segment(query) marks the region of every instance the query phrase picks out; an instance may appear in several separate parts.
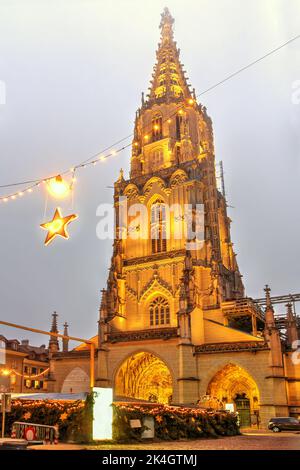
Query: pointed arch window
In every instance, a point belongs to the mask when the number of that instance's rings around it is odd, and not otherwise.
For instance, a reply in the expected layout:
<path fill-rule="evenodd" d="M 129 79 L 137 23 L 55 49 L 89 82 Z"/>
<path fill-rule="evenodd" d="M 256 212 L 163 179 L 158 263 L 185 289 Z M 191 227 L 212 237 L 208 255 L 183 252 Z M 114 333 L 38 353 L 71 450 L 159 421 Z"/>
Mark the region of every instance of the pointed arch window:
<path fill-rule="evenodd" d="M 163 155 L 163 149 L 161 148 L 156 148 L 151 154 L 150 168 L 150 172 L 156 171 L 160 169 L 161 169 L 162 166 L 164 162 Z"/>
<path fill-rule="evenodd" d="M 182 116 L 177 114 L 176 117 L 176 138 L 179 142 L 181 139 L 181 128 L 182 120 Z"/>
<path fill-rule="evenodd" d="M 154 299 L 150 304 L 149 310 L 150 318 L 150 326 L 162 326 L 169 325 L 170 323 L 170 309 L 168 301 L 163 297 L 159 296 Z"/>
<path fill-rule="evenodd" d="M 151 207 L 151 237 L 152 253 L 157 253 L 166 251 L 167 247 L 166 242 L 166 207 L 163 201 L 157 200 Z"/>
<path fill-rule="evenodd" d="M 162 134 L 162 117 L 159 115 L 157 115 L 153 117 L 152 122 L 152 141 L 157 141 L 161 139 L 162 139 L 163 135 Z"/>

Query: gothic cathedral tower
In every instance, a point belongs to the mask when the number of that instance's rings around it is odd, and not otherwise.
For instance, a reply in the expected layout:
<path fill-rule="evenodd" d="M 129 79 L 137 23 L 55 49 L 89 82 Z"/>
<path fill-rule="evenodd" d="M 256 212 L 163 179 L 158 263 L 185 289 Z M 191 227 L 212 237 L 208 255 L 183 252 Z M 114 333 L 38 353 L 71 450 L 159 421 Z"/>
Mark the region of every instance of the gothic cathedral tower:
<path fill-rule="evenodd" d="M 142 95 L 142 103 L 136 114 L 132 147 L 130 179 L 125 180 L 122 172 L 115 184 L 114 201 L 116 213 L 116 238 L 114 243 L 112 260 L 106 289 L 103 289 L 99 323 L 99 359 L 98 384 L 108 383 L 111 351 L 119 355 L 128 348 L 127 354 L 136 351 L 149 350 L 149 346 L 173 354 L 171 346 L 175 340 L 178 359 L 175 376 L 181 378 L 183 384 L 176 390 L 177 400 L 185 401 L 184 380 L 197 375 L 195 370 L 191 370 L 192 344 L 204 342 L 199 319 L 203 311 L 215 312 L 215 319 L 222 322 L 221 303 L 227 300 L 234 300 L 244 297 L 244 290 L 230 236 L 230 221 L 226 211 L 226 200 L 217 188 L 212 123 L 203 106 L 197 102 L 195 91 L 190 90 L 173 34 L 173 19 L 167 8 L 163 12 L 160 25 L 161 37 L 148 96 Z M 187 249 L 191 237 L 185 228 L 189 217 L 186 207 L 190 208 L 191 224 L 195 223 L 196 207 L 203 207 L 202 241 L 197 238 L 196 248 Z M 142 204 L 148 215 L 146 224 L 136 218 L 135 210 L 136 204 Z M 125 228 L 120 218 L 120 204 L 127 203 L 128 224 Z"/>
<path fill-rule="evenodd" d="M 244 289 L 230 238 L 230 220 L 227 215 L 225 196 L 217 189 L 212 124 L 204 107 L 197 102 L 195 92 L 190 90 L 173 36 L 173 19 L 166 8 L 160 24 L 161 36 L 149 94 L 144 98 L 136 114 L 132 152 L 130 178 L 125 180 L 122 171 L 115 184 L 114 203 L 116 214 L 116 234 L 106 290 L 102 290 L 98 333 L 92 340 L 96 347 L 95 375 L 97 387 L 113 387 L 115 401 L 141 401 L 178 404 L 201 404 L 205 407 L 232 409 L 239 412 L 243 426 L 251 426 L 251 416 L 259 416 L 265 426 L 271 417 L 294 415 L 300 408 L 300 364 L 293 359 L 292 344 L 298 340 L 297 320 L 289 303 L 286 321 L 286 341 L 281 337 L 269 290 L 266 285 L 265 313 L 261 309 L 258 302 L 244 295 Z M 69 352 L 67 345 L 59 353 L 57 340 L 51 338 L 49 391 L 89 391 L 90 352 L 84 343 Z M 58 330 L 55 317 L 50 331 Z"/>

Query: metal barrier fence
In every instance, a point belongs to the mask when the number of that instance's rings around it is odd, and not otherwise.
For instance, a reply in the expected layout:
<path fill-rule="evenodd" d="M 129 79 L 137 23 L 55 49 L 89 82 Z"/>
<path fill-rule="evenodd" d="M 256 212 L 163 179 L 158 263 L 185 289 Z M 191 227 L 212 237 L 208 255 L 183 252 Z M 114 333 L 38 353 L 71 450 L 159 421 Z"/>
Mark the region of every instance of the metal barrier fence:
<path fill-rule="evenodd" d="M 45 444 L 58 444 L 59 431 L 57 426 L 43 425 L 38 424 L 34 423 L 22 422 L 14 422 L 12 427 L 11 436 L 12 438 L 25 439 L 29 442 L 35 441 L 42 442 Z"/>

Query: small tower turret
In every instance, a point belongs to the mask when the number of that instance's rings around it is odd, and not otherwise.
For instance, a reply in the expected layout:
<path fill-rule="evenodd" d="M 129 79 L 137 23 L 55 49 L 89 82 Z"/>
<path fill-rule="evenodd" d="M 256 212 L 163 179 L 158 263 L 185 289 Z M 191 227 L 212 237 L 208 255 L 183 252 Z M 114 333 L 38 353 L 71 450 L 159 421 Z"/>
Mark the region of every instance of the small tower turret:
<path fill-rule="evenodd" d="M 292 305 L 290 302 L 285 306 L 287 307 L 286 320 L 287 345 L 290 349 L 291 348 L 293 344 L 293 342 L 298 340 L 298 335 L 296 319 L 292 309 Z"/>
<path fill-rule="evenodd" d="M 50 336 L 49 345 L 49 352 L 51 355 L 59 351 L 59 344 L 58 339 L 57 337 L 53 335 Z M 57 319 L 58 315 L 55 311 L 54 312 L 52 315 L 52 324 L 51 326 L 50 333 L 58 333 Z"/>
<path fill-rule="evenodd" d="M 63 352 L 68 352 L 69 346 L 69 339 L 65 338 L 64 337 L 62 342 L 63 348 Z M 64 333 L 62 333 L 66 336 L 69 336 L 68 330 L 68 326 L 69 326 L 67 322 L 65 322 L 64 325 Z"/>
<path fill-rule="evenodd" d="M 267 284 L 264 290 L 266 294 L 266 299 L 265 322 L 265 330 L 264 332 L 266 341 L 267 341 L 271 350 L 270 357 L 270 365 L 273 369 L 273 375 L 281 375 L 282 371 L 281 369 L 283 366 L 282 349 L 279 331 L 276 326 L 273 306 L 272 306 L 270 294 L 271 290 Z"/>

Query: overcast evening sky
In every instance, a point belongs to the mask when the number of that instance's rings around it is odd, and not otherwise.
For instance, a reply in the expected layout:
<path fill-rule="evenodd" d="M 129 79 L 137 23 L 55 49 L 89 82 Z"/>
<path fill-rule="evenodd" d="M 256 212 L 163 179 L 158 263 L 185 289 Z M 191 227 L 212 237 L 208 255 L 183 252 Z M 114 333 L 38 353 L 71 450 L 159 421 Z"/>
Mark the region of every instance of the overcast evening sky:
<path fill-rule="evenodd" d="M 191 84 L 199 94 L 225 77 L 300 33 L 300 0 L 167 0 L 110 0 L 0 0 L 0 80 L 6 84 L 6 103 L 0 105 L 0 185 L 59 173 L 99 151 L 132 132 L 135 111 L 140 104 L 141 92 L 148 88 L 158 42 L 160 15 L 166 3 L 175 19 L 175 35 Z M 232 226 L 232 238 L 248 296 L 261 297 L 265 283 L 270 284 L 274 295 L 300 292 L 299 216 L 300 184 L 300 93 L 296 94 L 294 87 L 300 88 L 300 39 L 199 98 L 213 119 L 216 159 L 224 164 L 226 189 Z M 100 293 L 105 284 L 111 253 L 111 241 L 99 241 L 96 236 L 96 209 L 100 203 L 113 201 L 112 185 L 122 167 L 128 176 L 130 154 L 128 150 L 98 166 L 79 172 L 73 205 L 80 218 L 69 226 L 69 241 L 58 239 L 47 247 L 43 246 L 45 233 L 38 225 L 44 221 L 45 195 L 42 189 L 15 201 L 0 204 L 0 319 L 49 330 L 52 311 L 58 311 L 60 330 L 65 320 L 70 324 L 70 334 L 89 338 L 96 333 Z M 2 327 L 0 332 L 11 338 L 30 337 L 35 344 L 45 343 L 49 339 Z M 52 218 L 54 203 L 49 200 L 45 218 Z M 64 213 L 72 209 L 69 201 L 61 203 Z M 1 189 L 1 196 L 8 191 Z"/>

